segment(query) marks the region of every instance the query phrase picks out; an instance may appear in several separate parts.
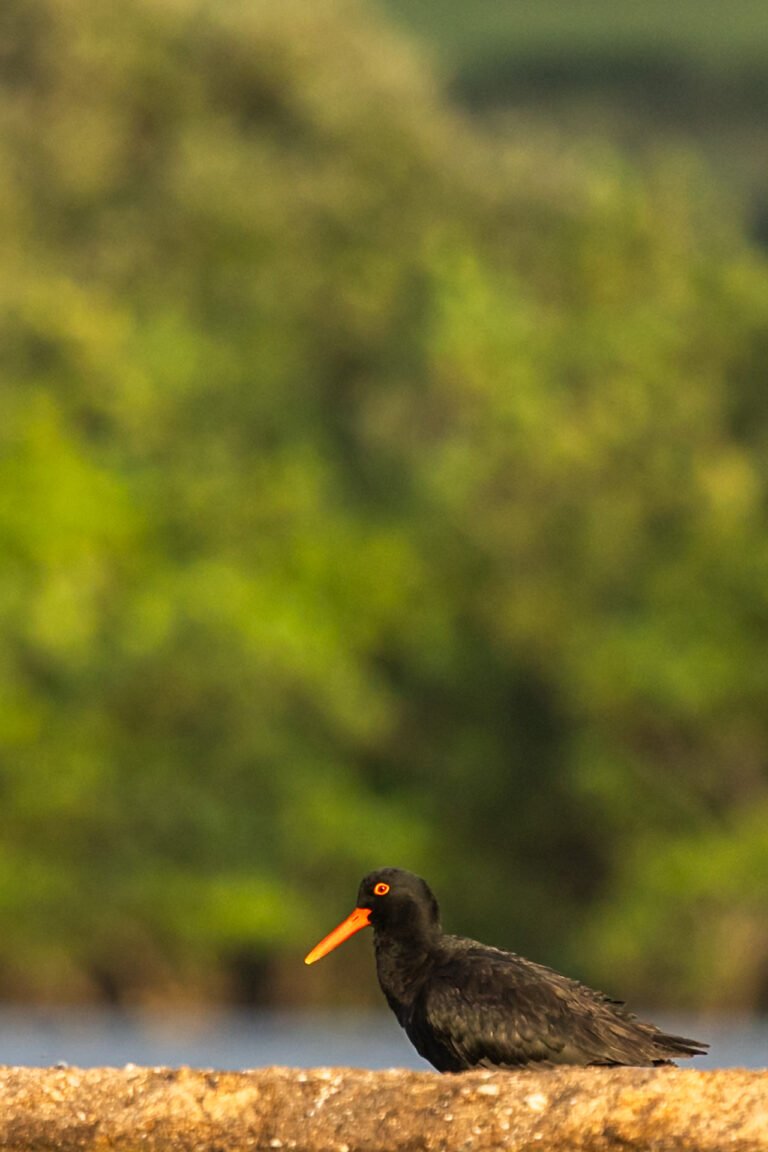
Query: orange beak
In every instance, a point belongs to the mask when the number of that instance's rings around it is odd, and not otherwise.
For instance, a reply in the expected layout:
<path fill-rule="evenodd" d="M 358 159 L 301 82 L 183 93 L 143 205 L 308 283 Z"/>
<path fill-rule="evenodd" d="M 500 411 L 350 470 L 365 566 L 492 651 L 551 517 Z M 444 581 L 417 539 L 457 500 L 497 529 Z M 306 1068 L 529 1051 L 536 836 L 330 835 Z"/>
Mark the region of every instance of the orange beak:
<path fill-rule="evenodd" d="M 308 965 L 313 963 L 327 954 L 353 935 L 370 924 L 371 908 L 355 908 L 351 914 L 313 948 L 307 955 L 304 962 Z"/>

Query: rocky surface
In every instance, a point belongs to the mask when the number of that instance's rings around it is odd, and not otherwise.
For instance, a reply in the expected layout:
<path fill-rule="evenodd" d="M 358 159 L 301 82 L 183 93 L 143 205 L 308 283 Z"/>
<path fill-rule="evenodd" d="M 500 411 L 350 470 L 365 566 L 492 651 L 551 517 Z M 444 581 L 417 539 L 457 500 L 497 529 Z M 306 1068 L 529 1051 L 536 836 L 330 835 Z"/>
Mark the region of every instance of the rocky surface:
<path fill-rule="evenodd" d="M 123 1069 L 0 1069 L 0 1149 L 114 1152 L 242 1152 L 246 1150 L 300 1152 L 443 1152 L 500 1149 L 548 1152 L 621 1150 L 715 1152 L 768 1152 L 768 1072 L 733 1071 L 701 1072 L 671 1068 L 561 1069 L 552 1071 L 476 1072 L 455 1076 L 397 1070 L 376 1072 L 347 1069 L 263 1069 L 242 1073 L 127 1067 Z"/>

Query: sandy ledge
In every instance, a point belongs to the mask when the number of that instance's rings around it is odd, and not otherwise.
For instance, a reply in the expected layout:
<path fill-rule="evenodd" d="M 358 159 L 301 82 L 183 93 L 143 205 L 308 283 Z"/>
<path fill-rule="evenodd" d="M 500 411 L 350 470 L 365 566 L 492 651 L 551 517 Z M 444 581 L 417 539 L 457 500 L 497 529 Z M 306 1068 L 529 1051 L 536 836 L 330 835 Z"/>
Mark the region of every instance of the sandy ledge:
<path fill-rule="evenodd" d="M 453 1076 L 398 1070 L 376 1072 L 345 1068 L 309 1069 L 268 1068 L 240 1073 L 128 1066 L 124 1069 L 0 1068 L 0 1148 L 30 1152 L 96 1152 L 242 1152 L 248 1150 L 299 1152 L 443 1152 L 507 1149 L 523 1152 L 601 1152 L 615 1149 L 660 1152 L 768 1152 L 768 1071 L 696 1071 L 685 1069 L 559 1069 L 551 1071 L 476 1072 Z"/>

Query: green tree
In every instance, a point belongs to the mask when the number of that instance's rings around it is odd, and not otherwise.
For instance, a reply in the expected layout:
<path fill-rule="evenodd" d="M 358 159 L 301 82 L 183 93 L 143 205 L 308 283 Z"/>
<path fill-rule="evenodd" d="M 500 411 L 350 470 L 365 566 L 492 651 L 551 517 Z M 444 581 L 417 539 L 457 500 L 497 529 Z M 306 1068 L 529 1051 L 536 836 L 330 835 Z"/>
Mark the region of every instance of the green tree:
<path fill-rule="evenodd" d="M 768 317 L 767 275 L 700 192 L 701 170 L 675 160 L 642 179 L 606 154 L 592 161 L 533 140 L 520 150 L 469 125 L 445 104 L 419 57 L 364 5 L 182 0 L 6 0 L 0 114 L 1 309 L 0 624 L 1 965 L 5 991 L 37 996 L 187 994 L 309 997 L 297 960 L 369 867 L 389 862 L 427 871 L 455 924 L 606 979 L 620 958 L 623 992 L 656 993 L 661 962 L 673 993 L 722 1002 L 737 980 L 748 1003 L 763 996 L 765 883 L 739 898 L 742 878 L 766 873 L 757 815 L 766 809 L 763 622 L 766 608 L 765 426 L 760 387 Z M 328 971 L 318 995 L 341 994 L 358 954 Z M 735 917 L 751 947 L 737 957 L 719 955 Z"/>

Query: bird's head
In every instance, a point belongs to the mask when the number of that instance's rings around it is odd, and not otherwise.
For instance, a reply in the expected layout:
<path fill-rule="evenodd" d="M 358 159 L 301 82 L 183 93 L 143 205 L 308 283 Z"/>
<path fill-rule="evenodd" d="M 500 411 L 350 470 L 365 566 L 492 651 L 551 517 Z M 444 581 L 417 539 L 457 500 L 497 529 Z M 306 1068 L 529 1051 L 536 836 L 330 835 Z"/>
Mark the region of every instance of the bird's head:
<path fill-rule="evenodd" d="M 381 868 L 367 875 L 360 883 L 355 910 L 305 957 L 305 964 L 311 964 L 324 956 L 364 927 L 372 926 L 377 935 L 408 938 L 434 935 L 440 931 L 438 904 L 431 890 L 424 880 L 411 872 L 395 868 Z"/>

